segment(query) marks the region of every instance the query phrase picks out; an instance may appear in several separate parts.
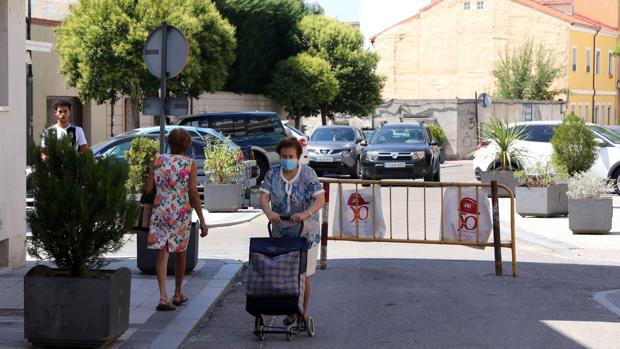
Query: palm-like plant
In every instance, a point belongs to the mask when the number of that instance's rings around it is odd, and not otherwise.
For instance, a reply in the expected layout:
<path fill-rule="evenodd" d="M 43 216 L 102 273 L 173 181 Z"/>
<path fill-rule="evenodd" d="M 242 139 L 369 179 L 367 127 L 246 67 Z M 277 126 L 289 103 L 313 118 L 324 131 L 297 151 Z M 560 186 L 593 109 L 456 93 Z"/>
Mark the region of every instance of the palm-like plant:
<path fill-rule="evenodd" d="M 495 170 L 502 170 L 509 171 L 523 168 L 527 157 L 526 152 L 516 146 L 516 142 L 523 139 L 525 135 L 525 131 L 524 127 L 516 125 L 510 127 L 503 119 L 493 118 L 486 123 L 482 125 L 482 129 L 483 137 L 488 141 L 494 143 L 496 150 L 493 154 L 495 160 L 492 166 Z"/>

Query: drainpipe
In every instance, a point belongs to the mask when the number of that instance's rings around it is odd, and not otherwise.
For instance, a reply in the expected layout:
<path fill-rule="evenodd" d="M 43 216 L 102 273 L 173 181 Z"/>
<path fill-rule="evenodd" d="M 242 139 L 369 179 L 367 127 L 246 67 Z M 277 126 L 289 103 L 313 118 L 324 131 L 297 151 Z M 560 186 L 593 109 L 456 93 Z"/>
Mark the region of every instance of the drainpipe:
<path fill-rule="evenodd" d="M 593 121 L 595 116 L 595 107 L 596 87 L 595 82 L 596 74 L 596 70 L 601 68 L 600 67 L 597 63 L 596 58 L 596 38 L 601 28 L 597 28 L 595 33 L 593 37 L 593 52 L 594 56 L 593 59 L 594 63 L 593 65 L 594 69 L 592 69 L 592 85 L 593 89 L 592 102 L 592 107 L 591 111 L 592 119 L 591 121 Z"/>
<path fill-rule="evenodd" d="M 26 93 L 27 97 L 26 104 L 26 131 L 27 143 L 29 146 L 33 144 L 34 140 L 33 127 L 33 86 L 32 51 L 28 50 L 27 54 L 30 58 L 30 64 L 27 64 L 26 71 Z M 27 14 L 26 39 L 31 41 L 31 27 L 32 23 L 31 8 L 31 0 L 28 0 Z"/>

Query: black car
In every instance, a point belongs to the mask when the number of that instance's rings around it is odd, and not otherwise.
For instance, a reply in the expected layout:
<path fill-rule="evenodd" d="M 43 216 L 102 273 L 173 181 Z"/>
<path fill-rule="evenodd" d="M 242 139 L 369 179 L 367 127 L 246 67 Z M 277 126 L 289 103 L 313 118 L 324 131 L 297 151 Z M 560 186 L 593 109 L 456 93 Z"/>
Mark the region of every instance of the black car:
<path fill-rule="evenodd" d="M 430 131 L 425 124 L 417 123 L 396 123 L 387 125 L 375 130 L 367 146 L 362 153 L 362 179 L 411 179 L 422 178 L 426 181 L 440 181 L 439 145 L 437 141 L 433 139 Z"/>
<path fill-rule="evenodd" d="M 178 118 L 178 124 L 188 126 L 211 128 L 230 138 L 236 144 L 242 147 L 247 146 L 251 146 L 254 152 L 254 157 L 259 168 L 259 175 L 257 179 L 257 184 L 260 184 L 270 166 L 279 163 L 279 155 L 275 152 L 275 148 L 281 140 L 287 136 L 283 125 L 276 112 L 222 112 L 220 113 L 209 113 L 184 116 Z"/>

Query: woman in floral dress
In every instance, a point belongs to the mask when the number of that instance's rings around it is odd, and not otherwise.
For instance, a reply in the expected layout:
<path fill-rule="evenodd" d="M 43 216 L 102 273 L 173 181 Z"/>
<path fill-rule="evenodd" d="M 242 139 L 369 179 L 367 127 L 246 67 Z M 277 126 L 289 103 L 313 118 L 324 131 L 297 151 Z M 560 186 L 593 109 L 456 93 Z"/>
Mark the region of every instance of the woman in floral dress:
<path fill-rule="evenodd" d="M 308 246 L 304 301 L 304 316 L 307 317 L 309 301 L 312 289 L 312 276 L 315 272 L 320 238 L 319 212 L 325 202 L 324 190 L 314 170 L 306 165 L 299 163 L 299 159 L 302 153 L 302 147 L 296 138 L 292 137 L 283 139 L 279 144 L 276 149 L 280 156 L 280 164 L 272 167 L 267 173 L 260 187 L 261 192 L 260 203 L 261 207 L 271 223 L 278 224 L 282 222 L 280 216 L 290 216 L 290 220 L 295 223 L 304 221 L 304 227 L 301 236 L 308 238 Z M 294 237 L 300 234 L 291 227 L 281 229 L 277 235 L 285 237 Z M 286 327 L 296 321 L 296 315 L 290 315 L 283 320 Z"/>
<path fill-rule="evenodd" d="M 147 248 L 158 250 L 156 266 L 157 277 L 160 293 L 160 300 L 156 310 L 174 310 L 176 306 L 184 303 L 189 299 L 183 294 L 181 289 L 186 266 L 186 250 L 189 240 L 192 208 L 197 212 L 200 221 L 201 237 L 207 236 L 208 230 L 202 211 L 199 195 L 197 189 L 197 168 L 195 162 L 186 155 L 192 144 L 191 137 L 187 131 L 179 128 L 173 130 L 168 137 L 168 141 L 172 154 L 160 154 L 155 159 L 150 172 L 145 193 L 150 193 L 156 188 L 156 196 L 150 221 Z M 175 253 L 175 289 L 173 299 L 171 303 L 166 290 L 167 268 L 169 253 Z"/>

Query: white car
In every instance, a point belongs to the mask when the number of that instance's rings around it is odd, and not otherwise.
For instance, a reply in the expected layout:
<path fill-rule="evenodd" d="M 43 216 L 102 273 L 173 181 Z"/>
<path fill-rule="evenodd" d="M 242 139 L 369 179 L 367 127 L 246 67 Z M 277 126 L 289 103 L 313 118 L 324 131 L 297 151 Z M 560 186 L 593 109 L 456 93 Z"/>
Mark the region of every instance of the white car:
<path fill-rule="evenodd" d="M 550 161 L 553 150 L 550 141 L 553 136 L 554 130 L 562 121 L 536 121 L 532 122 L 522 122 L 508 125 L 512 127 L 516 125 L 524 127 L 524 139 L 516 142 L 515 147 L 526 151 L 525 167 L 529 167 L 534 166 L 538 163 L 545 164 Z M 616 192 L 620 194 L 620 134 L 609 129 L 598 125 L 588 123 L 587 125 L 594 133 L 600 144 L 598 157 L 589 172 L 602 177 L 607 177 L 613 180 L 615 183 Z M 486 145 L 480 145 L 474 153 L 473 167 L 475 172 L 476 178 L 480 179 L 481 172 L 491 170 L 494 164 L 494 155 L 496 146 L 493 142 Z"/>
<path fill-rule="evenodd" d="M 308 137 L 304 135 L 301 131 L 292 126 L 288 121 L 283 121 L 283 126 L 284 124 L 285 131 L 289 137 L 295 137 L 299 141 L 302 146 L 302 155 L 299 161 L 304 164 L 309 164 L 308 149 Z"/>

